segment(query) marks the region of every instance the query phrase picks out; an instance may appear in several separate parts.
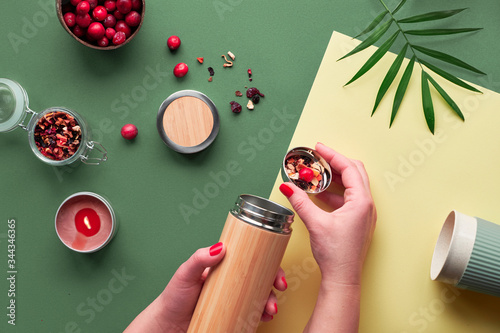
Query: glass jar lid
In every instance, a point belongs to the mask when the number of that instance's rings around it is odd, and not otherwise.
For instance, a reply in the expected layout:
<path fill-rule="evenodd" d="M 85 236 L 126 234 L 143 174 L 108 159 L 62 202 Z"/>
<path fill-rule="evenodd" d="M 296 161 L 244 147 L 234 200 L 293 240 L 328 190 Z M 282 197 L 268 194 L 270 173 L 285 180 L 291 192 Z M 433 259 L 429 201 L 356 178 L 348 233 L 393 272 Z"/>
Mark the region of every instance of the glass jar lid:
<path fill-rule="evenodd" d="M 16 82 L 10 79 L 0 78 L 0 132 L 9 132 L 14 130 L 22 123 L 26 116 L 28 109 L 28 97 L 24 89 Z"/>

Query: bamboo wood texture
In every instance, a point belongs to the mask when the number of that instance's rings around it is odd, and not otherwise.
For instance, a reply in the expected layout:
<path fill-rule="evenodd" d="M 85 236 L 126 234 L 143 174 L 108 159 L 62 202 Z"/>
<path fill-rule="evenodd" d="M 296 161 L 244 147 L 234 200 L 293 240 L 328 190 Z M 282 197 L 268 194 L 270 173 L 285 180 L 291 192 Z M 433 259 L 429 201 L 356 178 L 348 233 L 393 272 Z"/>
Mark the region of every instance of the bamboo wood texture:
<path fill-rule="evenodd" d="M 167 108 L 163 117 L 163 125 L 165 132 L 170 139 L 177 144 L 182 146 L 189 147 L 196 146 L 204 142 L 210 136 L 214 123 L 213 115 L 208 105 L 198 97 L 186 96 L 175 99 Z"/>
<path fill-rule="evenodd" d="M 210 272 L 202 290 L 187 333 L 251 333 L 255 332 L 260 321 L 264 308 L 291 234 L 281 234 L 265 230 L 240 220 L 229 213 L 220 240 L 226 247 L 226 254 L 221 263 Z"/>

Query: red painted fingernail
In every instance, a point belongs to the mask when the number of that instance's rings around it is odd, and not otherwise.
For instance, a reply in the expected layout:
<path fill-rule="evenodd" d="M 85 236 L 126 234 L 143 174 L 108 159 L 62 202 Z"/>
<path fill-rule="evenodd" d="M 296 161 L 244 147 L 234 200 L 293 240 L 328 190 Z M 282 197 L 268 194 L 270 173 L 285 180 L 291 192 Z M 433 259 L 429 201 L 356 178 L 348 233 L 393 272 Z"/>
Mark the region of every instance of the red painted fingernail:
<path fill-rule="evenodd" d="M 283 195 L 285 195 L 288 199 L 292 194 L 293 196 L 293 191 L 288 185 L 283 183 L 284 184 L 281 184 L 279 188 Z"/>
<path fill-rule="evenodd" d="M 274 303 L 275 313 L 276 315 L 278 312 L 277 303 Z"/>
<path fill-rule="evenodd" d="M 282 281 L 285 285 L 285 290 L 287 287 L 287 282 L 284 276 L 282 277 Z"/>
<path fill-rule="evenodd" d="M 219 242 L 211 246 L 209 250 L 210 256 L 215 256 L 219 254 L 222 250 L 223 247 L 223 243 L 221 242 Z"/>

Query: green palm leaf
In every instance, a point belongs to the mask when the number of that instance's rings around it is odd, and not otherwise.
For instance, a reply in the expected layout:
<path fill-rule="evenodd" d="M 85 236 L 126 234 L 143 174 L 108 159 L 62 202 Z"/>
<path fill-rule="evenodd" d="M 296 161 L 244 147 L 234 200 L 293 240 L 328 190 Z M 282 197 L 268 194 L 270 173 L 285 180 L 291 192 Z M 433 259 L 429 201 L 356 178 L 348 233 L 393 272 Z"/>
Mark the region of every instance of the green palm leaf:
<path fill-rule="evenodd" d="M 437 74 L 441 76 L 451 82 L 459 86 L 472 91 L 480 93 L 482 92 L 480 91 L 461 80 L 457 78 L 457 77 L 423 60 L 420 60 L 420 63 L 424 65 L 430 69 Z"/>
<path fill-rule="evenodd" d="M 361 68 L 345 86 L 346 86 L 353 82 L 363 75 L 375 65 L 385 54 L 393 44 L 400 32 L 399 30 L 391 36 L 386 42 L 377 49 L 374 53 L 365 63 Z"/>
<path fill-rule="evenodd" d="M 427 74 L 427 78 L 442 97 L 457 115 L 464 121 L 465 119 L 463 114 L 458 106 L 444 90 L 439 85 L 431 76 Z"/>
<path fill-rule="evenodd" d="M 400 19 L 394 16 L 407 2 L 407 0 L 401 0 L 392 12 L 382 0 L 378 0 L 386 11 L 380 13 L 360 34 L 354 38 L 370 33 L 368 37 L 352 50 L 338 60 L 340 60 L 355 54 L 376 43 L 391 28 L 393 21 L 397 29 L 374 53 L 363 65 L 345 86 L 355 81 L 372 68 L 390 49 L 401 32 L 406 41 L 382 81 L 377 94 L 371 115 L 373 115 L 394 81 L 400 70 L 406 54 L 409 48 L 413 55 L 408 63 L 398 84 L 393 102 L 389 127 L 391 127 L 400 108 L 413 73 L 415 62 L 419 63 L 420 67 L 424 66 L 454 84 L 474 92 L 481 92 L 467 83 L 453 75 L 419 58 L 418 54 L 422 54 L 458 67 L 480 74 L 485 74 L 480 70 L 449 54 L 412 44 L 408 37 L 413 35 L 422 36 L 433 36 L 459 34 L 481 30 L 481 28 L 428 28 L 403 30 L 399 24 L 412 23 L 419 23 L 444 19 L 459 14 L 467 8 L 429 12 Z M 422 69 L 422 79 L 421 83 L 422 97 L 422 105 L 428 128 L 433 134 L 435 129 L 435 117 L 430 85 L 434 87 L 453 111 L 464 121 L 464 116 L 459 107 L 437 82 L 430 76 L 429 71 Z M 388 14 L 391 17 L 384 22 Z"/>
<path fill-rule="evenodd" d="M 408 0 L 402 0 L 394 10 L 393 12 L 392 10 L 392 13 L 393 15 L 397 13 L 406 2 Z"/>
<path fill-rule="evenodd" d="M 462 33 L 475 31 L 483 29 L 481 28 L 462 28 L 460 29 L 431 29 L 411 30 L 407 30 L 403 32 L 406 34 L 412 35 L 429 36 L 446 35 Z"/>
<path fill-rule="evenodd" d="M 356 47 L 350 52 L 338 60 L 338 61 L 361 51 L 372 45 L 382 37 L 384 33 L 388 30 L 394 20 L 391 19 L 386 22 L 380 26 L 366 39 L 360 44 Z"/>
<path fill-rule="evenodd" d="M 407 66 L 404 72 L 396 92 L 393 104 L 390 123 L 389 127 L 391 127 L 394 120 L 398 111 L 404 96 L 412 74 L 414 65 L 417 56 L 413 56 Z"/>
<path fill-rule="evenodd" d="M 387 11 L 384 11 L 377 16 L 363 31 L 354 37 L 352 38 L 355 39 L 367 33 L 372 31 L 384 18 L 388 13 Z"/>
<path fill-rule="evenodd" d="M 451 64 L 471 71 L 480 74 L 485 75 L 485 73 L 474 67 L 448 54 L 416 45 L 412 45 L 412 48 L 417 50 L 427 55 L 435 58 L 442 61 L 447 62 Z"/>
<path fill-rule="evenodd" d="M 428 74 L 424 71 L 422 71 L 421 78 L 422 99 L 422 103 L 425 117 L 429 130 L 434 134 L 435 120 L 433 104 L 428 82 Z"/>
<path fill-rule="evenodd" d="M 399 23 L 415 23 L 436 20 L 443 19 L 457 14 L 461 12 L 467 8 L 463 8 L 461 9 L 451 10 L 439 11 L 431 12 L 406 18 L 398 20 L 396 21 Z"/>
<path fill-rule="evenodd" d="M 379 104 L 391 85 L 399 70 L 403 61 L 405 55 L 407 51 L 408 45 L 409 44 L 405 44 L 405 45 L 398 55 L 388 71 L 379 89 L 371 115 L 373 116 Z"/>

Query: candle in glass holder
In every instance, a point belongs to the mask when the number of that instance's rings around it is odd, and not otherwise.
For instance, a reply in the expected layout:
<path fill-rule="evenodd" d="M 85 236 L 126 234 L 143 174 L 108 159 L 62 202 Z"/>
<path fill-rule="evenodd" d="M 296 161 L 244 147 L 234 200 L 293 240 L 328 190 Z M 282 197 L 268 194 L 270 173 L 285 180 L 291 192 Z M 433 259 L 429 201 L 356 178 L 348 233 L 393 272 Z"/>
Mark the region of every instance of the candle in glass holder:
<path fill-rule="evenodd" d="M 88 253 L 97 251 L 101 249 L 110 242 L 116 231 L 117 225 L 114 212 L 108 201 L 96 194 L 91 192 L 80 192 L 70 196 L 62 203 L 57 212 L 55 222 L 56 231 L 61 241 L 69 248 L 77 252 Z"/>

